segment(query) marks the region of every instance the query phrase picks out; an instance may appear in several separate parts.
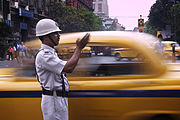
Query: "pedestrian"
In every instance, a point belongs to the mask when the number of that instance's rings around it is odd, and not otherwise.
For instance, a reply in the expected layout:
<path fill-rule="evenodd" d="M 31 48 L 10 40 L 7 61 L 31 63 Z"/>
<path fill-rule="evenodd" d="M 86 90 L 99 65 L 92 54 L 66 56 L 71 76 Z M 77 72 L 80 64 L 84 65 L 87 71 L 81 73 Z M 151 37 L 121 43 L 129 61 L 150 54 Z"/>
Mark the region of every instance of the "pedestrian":
<path fill-rule="evenodd" d="M 27 49 L 23 42 L 20 42 L 22 43 L 18 46 L 19 56 L 19 60 L 20 64 L 22 64 L 26 56 L 26 51 Z"/>
<path fill-rule="evenodd" d="M 15 45 L 13 46 L 14 54 L 14 58 L 17 59 L 17 49 Z"/>
<path fill-rule="evenodd" d="M 76 44 L 76 48 L 72 56 L 68 61 L 64 61 L 60 59 L 55 51 L 54 46 L 58 45 L 59 43 L 60 36 L 59 32 L 61 31 L 58 26 L 58 24 L 54 21 L 50 19 L 42 19 L 37 23 L 36 28 L 36 36 L 38 36 L 42 43 L 41 47 L 35 58 L 35 68 L 37 73 L 37 77 L 42 88 L 42 96 L 41 107 L 43 115 L 44 120 L 68 120 L 68 98 L 69 86 L 68 81 L 64 73 L 71 73 L 74 69 L 77 64 L 80 57 L 81 51 L 86 45 L 87 44 L 89 40 L 90 34 L 88 33 L 81 39 L 77 39 Z"/>
<path fill-rule="evenodd" d="M 13 51 L 14 51 L 12 47 L 10 46 L 8 50 L 8 60 L 13 60 Z"/>
<path fill-rule="evenodd" d="M 160 34 L 158 35 L 158 39 L 155 43 L 154 41 L 154 46 L 155 52 L 161 56 L 163 56 L 164 52 L 164 47 L 166 47 L 162 44 L 163 38 L 164 37 Z"/>

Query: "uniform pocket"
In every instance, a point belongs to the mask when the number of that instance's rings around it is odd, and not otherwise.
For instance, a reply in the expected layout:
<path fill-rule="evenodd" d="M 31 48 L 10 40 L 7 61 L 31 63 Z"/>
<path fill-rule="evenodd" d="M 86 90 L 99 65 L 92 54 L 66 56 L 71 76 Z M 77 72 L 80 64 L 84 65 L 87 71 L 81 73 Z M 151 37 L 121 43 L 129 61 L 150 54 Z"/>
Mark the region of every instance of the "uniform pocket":
<path fill-rule="evenodd" d="M 56 105 L 55 106 L 57 111 L 68 111 L 68 105 L 67 98 L 59 97 L 57 97 L 56 100 Z"/>

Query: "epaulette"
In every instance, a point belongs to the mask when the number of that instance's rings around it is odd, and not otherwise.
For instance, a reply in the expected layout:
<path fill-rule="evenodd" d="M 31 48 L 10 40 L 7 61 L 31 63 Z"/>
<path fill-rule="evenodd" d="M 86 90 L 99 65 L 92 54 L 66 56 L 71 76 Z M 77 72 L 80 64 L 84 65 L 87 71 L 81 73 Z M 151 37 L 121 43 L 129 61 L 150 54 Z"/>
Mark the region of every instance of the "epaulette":
<path fill-rule="evenodd" d="M 49 53 L 49 51 L 45 51 L 45 53 Z"/>
<path fill-rule="evenodd" d="M 52 54 L 52 52 L 48 49 L 44 49 L 44 53 L 46 54 L 50 53 L 48 54 Z"/>

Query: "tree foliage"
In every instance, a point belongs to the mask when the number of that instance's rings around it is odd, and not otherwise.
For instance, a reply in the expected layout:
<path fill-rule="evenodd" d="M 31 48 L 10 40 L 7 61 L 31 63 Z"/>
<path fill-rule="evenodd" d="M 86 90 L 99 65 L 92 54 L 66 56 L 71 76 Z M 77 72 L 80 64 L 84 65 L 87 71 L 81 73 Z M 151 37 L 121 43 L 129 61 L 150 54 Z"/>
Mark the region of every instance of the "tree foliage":
<path fill-rule="evenodd" d="M 171 23 L 170 10 L 170 9 L 173 5 L 173 4 L 172 0 L 157 0 L 155 4 L 154 3 L 150 10 L 149 19 L 149 23 L 151 26 L 155 26 L 156 28 L 160 28 L 164 29 L 166 25 Z"/>
<path fill-rule="evenodd" d="M 147 22 L 146 20 L 145 25 L 144 32 L 147 33 L 151 34 L 155 36 L 156 36 L 156 34 L 158 30 L 159 29 L 155 27 L 150 25 L 148 20 Z"/>
<path fill-rule="evenodd" d="M 171 17 L 172 18 L 171 21 L 172 21 L 171 24 L 173 26 L 174 30 L 174 32 L 176 36 L 175 37 L 177 41 L 178 39 L 180 43 L 180 3 L 178 4 L 177 4 L 171 7 L 170 11 Z"/>
<path fill-rule="evenodd" d="M 95 31 L 102 30 L 102 23 L 101 19 L 96 16 L 93 12 L 90 12 L 84 9 L 78 9 L 65 6 L 64 4 L 60 2 L 61 3 L 56 3 L 52 4 L 49 6 L 50 10 L 49 12 L 50 12 L 49 16 L 52 20 L 53 19 L 58 22 L 60 27 L 64 33 L 73 32 L 91 31 Z"/>
<path fill-rule="evenodd" d="M 176 0 L 157 0 L 155 4 L 151 7 L 149 17 L 147 28 L 149 29 L 160 30 L 158 31 L 164 30 L 166 29 L 166 25 L 170 25 L 171 26 L 171 30 L 174 34 L 173 39 L 179 41 L 180 43 L 180 3 L 175 1 L 178 1 Z"/>

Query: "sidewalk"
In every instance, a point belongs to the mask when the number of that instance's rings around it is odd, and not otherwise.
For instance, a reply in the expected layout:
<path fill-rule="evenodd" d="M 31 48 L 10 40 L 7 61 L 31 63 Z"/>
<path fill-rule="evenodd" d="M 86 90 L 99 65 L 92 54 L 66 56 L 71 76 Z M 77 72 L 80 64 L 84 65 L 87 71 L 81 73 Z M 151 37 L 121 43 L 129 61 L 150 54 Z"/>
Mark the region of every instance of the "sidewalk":
<path fill-rule="evenodd" d="M 8 60 L 0 61 L 0 68 L 13 68 L 20 67 L 19 62 L 18 64 L 17 60 L 13 59 L 15 60 Z"/>
<path fill-rule="evenodd" d="M 31 65 L 33 66 L 35 64 L 33 62 L 35 61 L 32 59 L 27 59 L 23 62 L 25 62 L 24 65 L 19 64 L 17 60 L 15 59 L 11 60 L 6 60 L 0 61 L 0 68 L 15 68 L 24 66 Z"/>

